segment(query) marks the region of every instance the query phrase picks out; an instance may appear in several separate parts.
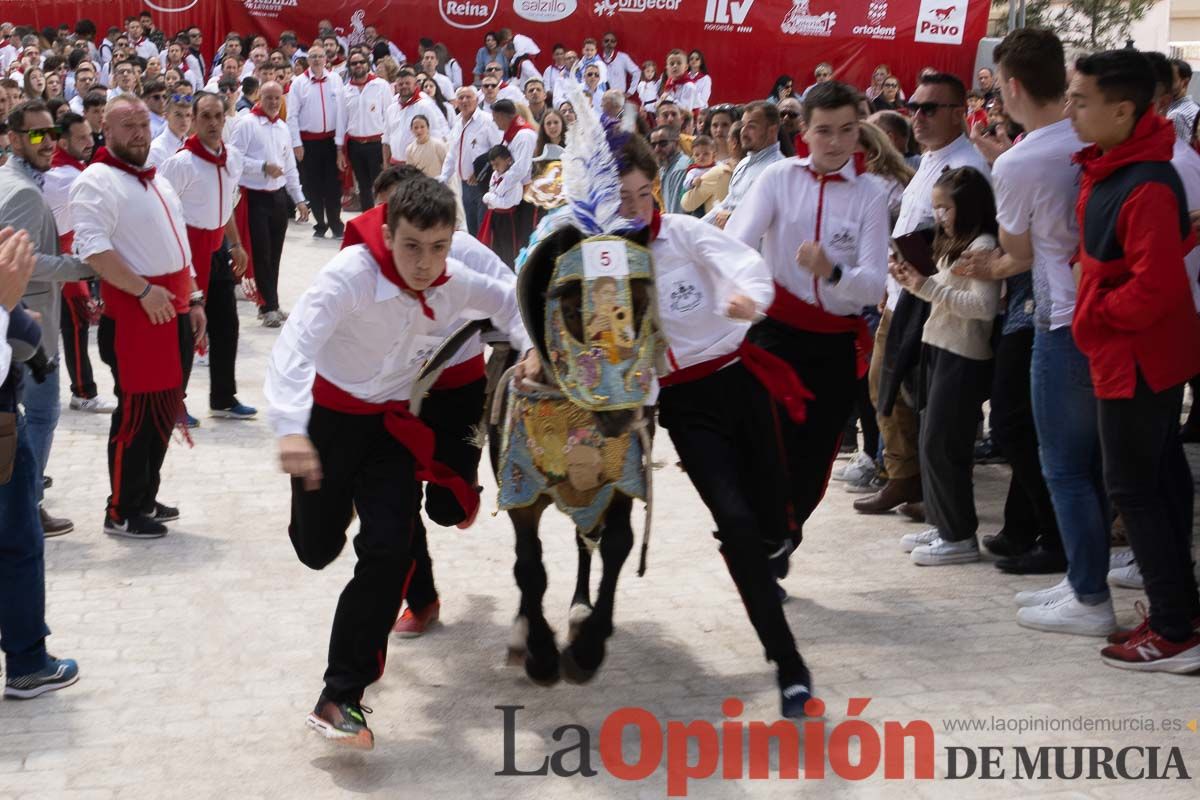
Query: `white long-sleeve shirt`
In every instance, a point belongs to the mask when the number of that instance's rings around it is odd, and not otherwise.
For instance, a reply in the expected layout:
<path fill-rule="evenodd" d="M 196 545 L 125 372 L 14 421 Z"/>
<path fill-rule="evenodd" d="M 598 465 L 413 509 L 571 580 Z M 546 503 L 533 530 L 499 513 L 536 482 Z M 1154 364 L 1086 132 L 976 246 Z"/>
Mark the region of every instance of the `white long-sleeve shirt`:
<path fill-rule="evenodd" d="M 112 250 L 136 273 L 145 276 L 165 275 L 190 267 L 191 257 L 180 199 L 166 178 L 157 175 L 144 186 L 136 176 L 102 163 L 92 163 L 77 178 L 70 190 L 70 211 L 74 224 L 76 251 L 81 259 Z"/>
<path fill-rule="evenodd" d="M 516 275 L 496 254 L 493 250 L 465 231 L 455 231 L 451 242 L 450 257 L 456 259 L 475 272 L 488 276 L 502 283 L 515 287 Z M 465 362 L 483 353 L 483 341 L 477 333 L 470 342 L 465 343 L 447 365 L 452 366 Z M 458 319 L 451 324 L 444 327 L 440 332 L 443 338 L 447 338 L 468 320 Z"/>
<path fill-rule="evenodd" d="M 272 123 L 267 117 L 252 113 L 248 113 L 233 124 L 226 142 L 239 150 L 244 156 L 243 169 L 238 184 L 245 189 L 260 191 L 274 191 L 286 187 L 293 202 L 300 203 L 305 201 L 300 182 L 289 130 L 284 121 L 278 118 Z M 283 168 L 283 175 L 276 177 L 268 177 L 263 170 L 266 164 L 273 164 Z"/>
<path fill-rule="evenodd" d="M 509 196 L 514 192 L 531 182 L 532 159 L 537 139 L 537 132 L 531 128 L 525 128 L 518 131 L 507 144 L 514 161 L 513 165 L 504 174 L 500 183 L 491 190 L 498 195 Z"/>
<path fill-rule="evenodd" d="M 381 78 L 375 77 L 360 85 L 350 82 L 344 86 L 344 99 L 346 107 L 346 119 L 345 134 L 349 137 L 365 138 L 382 135 L 385 130 L 387 109 L 395 102 L 391 86 Z"/>
<path fill-rule="evenodd" d="M 778 142 L 772 142 L 768 147 L 747 155 L 734 167 L 725 198 L 717 204 L 703 219 L 711 224 L 720 211 L 734 212 L 747 194 L 756 184 L 758 176 L 769 166 L 784 159 Z"/>
<path fill-rule="evenodd" d="M 655 281 L 660 323 L 669 348 L 667 360 L 673 371 L 726 355 L 740 348 L 751 323 L 732 319 L 724 314 L 730 297 L 737 294 L 748 296 L 763 314 L 774 299 L 774 287 L 770 269 L 757 251 L 721 230 L 686 214 L 663 214 L 658 236 L 650 244 L 655 266 Z"/>
<path fill-rule="evenodd" d="M 450 279 L 444 284 L 426 289 L 423 296 L 437 319 L 431 320 L 424 314 L 419 300 L 385 278 L 365 245 L 356 245 L 343 250 L 318 273 L 309 289 L 298 299 L 270 355 L 264 389 L 269 406 L 268 419 L 276 436 L 306 433 L 312 404 L 311 390 L 317 373 L 355 398 L 373 403 L 410 400 L 413 381 L 448 320 L 490 318 L 521 353 L 530 347 L 512 286 L 472 270 L 455 259 L 448 259 L 446 269 Z"/>
<path fill-rule="evenodd" d="M 45 173 L 45 180 L 43 190 L 43 194 L 54 216 L 56 226 L 60 237 L 72 231 L 74 227 L 70 211 L 70 189 L 83 171 L 72 165 L 54 166 Z M 4 371 L 0 369 L 0 380 L 3 379 Z"/>
<path fill-rule="evenodd" d="M 627 53 L 617 50 L 611 57 L 601 52 L 600 57 L 605 66 L 608 88 L 620 91 L 625 94 L 632 94 L 641 78 L 641 70 Z M 602 73 L 602 78 L 606 76 Z"/>
<path fill-rule="evenodd" d="M 491 147 L 501 142 L 502 135 L 496 126 L 491 115 L 481 110 L 476 110 L 468 121 L 464 122 L 461 114 L 456 120 L 449 137 L 449 148 L 439 180 L 443 183 L 449 183 L 455 174 L 465 182 L 474 175 L 473 163 L 476 158 L 487 153 Z"/>
<path fill-rule="evenodd" d="M 158 167 L 170 157 L 176 153 L 183 144 L 184 139 L 175 135 L 168 126 L 159 135 L 153 138 L 146 162 L 147 167 Z"/>
<path fill-rule="evenodd" d="M 341 78 L 327 70 L 321 79 L 314 78 L 308 70 L 293 79 L 287 95 L 288 126 L 294 148 L 303 145 L 303 134 L 318 135 L 333 133 L 335 145 L 340 146 L 344 143 L 345 127 L 345 103 L 343 95 L 344 88 Z"/>
<path fill-rule="evenodd" d="M 242 176 L 244 156 L 237 148 L 225 144 L 227 162 L 223 168 L 207 162 L 188 150 L 181 150 L 166 160 L 158 170 L 169 181 L 181 200 L 186 225 L 199 229 L 212 230 L 223 228 L 232 216 L 238 192 L 238 179 Z"/>
<path fill-rule="evenodd" d="M 877 304 L 882 296 L 887 273 L 888 229 L 887 187 L 881 179 L 869 174 L 857 174 L 854 159 L 822 180 L 810 167 L 811 158 L 790 159 L 770 165 L 761 173 L 724 230 L 751 247 L 759 247 L 777 283 L 803 301 L 837 316 L 858 315 L 864 306 Z M 817 276 L 795 263 L 798 249 L 806 240 L 819 243 L 832 263 L 841 267 L 841 278 L 836 284 Z"/>
<path fill-rule="evenodd" d="M 9 321 L 9 314 L 6 308 L 0 305 L 0 381 L 7 380 L 9 370 L 11 363 L 12 348 L 7 342 L 7 332 Z"/>
<path fill-rule="evenodd" d="M 492 172 L 489 188 L 482 200 L 488 208 L 503 211 L 513 208 L 521 203 L 523 196 L 523 185 L 513 180 L 504 180 L 508 173 L 515 169 L 515 164 L 508 172 L 502 173 Z"/>
<path fill-rule="evenodd" d="M 385 127 L 385 141 L 389 146 L 392 160 L 403 161 L 409 144 L 416 139 L 411 129 L 412 120 L 417 116 L 424 116 L 429 124 L 431 137 L 447 141 L 450 133 L 449 125 L 444 114 L 439 108 L 437 102 L 417 91 L 406 103 L 394 102 L 387 109 Z"/>

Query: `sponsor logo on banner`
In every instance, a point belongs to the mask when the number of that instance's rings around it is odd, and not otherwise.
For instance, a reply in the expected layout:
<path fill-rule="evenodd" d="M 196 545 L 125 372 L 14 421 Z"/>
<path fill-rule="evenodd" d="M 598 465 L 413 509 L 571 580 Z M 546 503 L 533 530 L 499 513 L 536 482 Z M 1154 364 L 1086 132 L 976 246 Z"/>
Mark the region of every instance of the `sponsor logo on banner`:
<path fill-rule="evenodd" d="M 444 21 L 451 26 L 462 29 L 474 29 L 483 27 L 489 24 L 495 16 L 499 8 L 500 0 L 437 0 L 439 13 Z"/>
<path fill-rule="evenodd" d="M 197 5 L 200 0 L 158 0 L 158 2 L 152 2 L 152 0 L 145 0 L 144 5 L 155 11 L 166 13 L 177 13 L 186 11 Z"/>
<path fill-rule="evenodd" d="M 346 37 L 350 46 L 362 44 L 366 41 L 365 26 L 364 22 L 366 13 L 363 9 L 356 9 L 351 16 L 350 22 L 352 27 L 348 33 L 343 26 L 336 26 L 335 31 L 338 35 Z"/>
<path fill-rule="evenodd" d="M 683 0 L 597 0 L 593 7 L 594 14 L 599 17 L 611 17 L 619 13 L 642 13 L 646 11 L 678 11 Z"/>
<path fill-rule="evenodd" d="M 968 4 L 966 0 L 922 0 L 918 16 L 914 40 L 918 42 L 958 45 L 962 45 Z"/>
<path fill-rule="evenodd" d="M 249 16 L 267 18 L 276 18 L 289 9 L 298 7 L 298 0 L 241 0 Z"/>
<path fill-rule="evenodd" d="M 886 26 L 882 24 L 886 18 L 888 10 L 888 0 L 870 0 L 867 12 L 868 25 L 858 25 L 851 29 L 853 35 L 883 40 L 895 40 L 897 28 L 893 26 Z"/>
<path fill-rule="evenodd" d="M 781 32 L 791 35 L 827 37 L 831 36 L 837 20 L 837 13 L 832 11 L 817 15 L 810 14 L 809 0 L 792 0 L 792 7 L 788 12 L 780 26 Z"/>
<path fill-rule="evenodd" d="M 753 26 L 744 24 L 755 0 L 707 0 L 703 30 L 748 33 L 753 32 Z"/>
<path fill-rule="evenodd" d="M 574 13 L 577 8 L 577 0 L 513 0 L 513 9 L 518 16 L 529 21 L 545 23 L 560 21 Z"/>

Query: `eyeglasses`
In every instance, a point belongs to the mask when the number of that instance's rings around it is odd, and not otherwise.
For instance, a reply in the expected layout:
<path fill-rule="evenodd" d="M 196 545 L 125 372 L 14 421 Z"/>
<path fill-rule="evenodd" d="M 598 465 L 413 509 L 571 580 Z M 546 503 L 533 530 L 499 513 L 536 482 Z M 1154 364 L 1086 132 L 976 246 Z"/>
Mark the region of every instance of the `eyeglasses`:
<path fill-rule="evenodd" d="M 604 44 L 616 44 L 617 39 L 613 38 L 606 38 L 602 40 Z"/>
<path fill-rule="evenodd" d="M 493 83 L 486 83 L 482 84 L 482 89 L 490 89 L 497 88 L 499 84 Z"/>
<path fill-rule="evenodd" d="M 57 127 L 50 127 L 48 128 L 42 128 L 25 130 L 17 129 L 12 129 L 14 132 L 27 135 L 29 139 L 30 144 L 36 145 L 40 144 L 48 137 L 53 141 L 58 141 L 61 136 L 61 130 Z"/>
<path fill-rule="evenodd" d="M 500 72 L 502 68 L 498 67 L 486 67 L 485 71 L 488 72 Z"/>
<path fill-rule="evenodd" d="M 780 111 L 778 115 L 782 118 L 788 119 L 799 118 L 800 114 L 794 111 Z"/>
<path fill-rule="evenodd" d="M 172 94 L 170 100 L 173 103 L 184 103 L 191 104 L 194 98 L 192 94 Z"/>
<path fill-rule="evenodd" d="M 153 94 L 146 95 L 144 99 L 151 100 L 163 100 L 165 97 L 165 93 L 155 93 Z"/>
<path fill-rule="evenodd" d="M 674 140 L 663 139 L 656 141 L 651 141 L 650 143 L 652 148 L 666 147 L 674 144 Z"/>
<path fill-rule="evenodd" d="M 815 73 L 817 78 L 826 78 L 831 77 L 832 73 L 823 71 Z"/>
<path fill-rule="evenodd" d="M 909 101 L 903 105 L 909 112 L 915 115 L 919 113 L 925 116 L 934 116 L 940 108 L 956 108 L 960 107 L 958 104 L 929 102 L 920 103 Z"/>
<path fill-rule="evenodd" d="M 898 83 L 891 82 L 883 83 L 883 88 L 888 89 L 898 89 L 899 87 Z"/>
<path fill-rule="evenodd" d="M 599 73 L 597 72 L 589 72 L 585 74 L 585 78 L 599 78 Z"/>

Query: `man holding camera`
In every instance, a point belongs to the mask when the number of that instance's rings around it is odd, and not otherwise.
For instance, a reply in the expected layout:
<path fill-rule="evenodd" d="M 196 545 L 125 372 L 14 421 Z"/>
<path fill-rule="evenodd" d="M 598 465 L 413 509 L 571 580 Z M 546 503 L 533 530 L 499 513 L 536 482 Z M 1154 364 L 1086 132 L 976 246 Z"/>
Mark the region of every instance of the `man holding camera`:
<path fill-rule="evenodd" d="M 58 235 L 53 213 L 43 194 L 45 173 L 49 170 L 60 133 L 46 104 L 38 99 L 19 103 L 9 114 L 7 135 L 13 155 L 0 171 L 0 225 L 28 232 L 36 254 L 36 265 L 24 299 L 28 309 L 41 315 L 40 325 L 45 333 L 40 344 L 50 364 L 40 368 L 32 361 L 26 364 L 21 400 L 25 408 L 28 436 L 33 449 L 37 468 L 36 489 L 39 506 L 42 498 L 44 475 L 61 406 L 57 360 L 63 282 L 93 277 L 93 271 L 77 258 L 60 254 Z M 46 536 L 62 535 L 74 529 L 70 520 L 51 518 L 44 509 L 38 509 Z"/>

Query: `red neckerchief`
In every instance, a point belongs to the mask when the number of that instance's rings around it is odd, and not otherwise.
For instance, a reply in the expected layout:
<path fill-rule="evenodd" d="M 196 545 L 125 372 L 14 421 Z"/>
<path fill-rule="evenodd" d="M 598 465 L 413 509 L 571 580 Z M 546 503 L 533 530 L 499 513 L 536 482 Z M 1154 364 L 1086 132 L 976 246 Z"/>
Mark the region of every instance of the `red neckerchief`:
<path fill-rule="evenodd" d="M 697 169 L 710 169 L 716 166 L 716 164 L 702 165 L 697 163 L 693 163 L 688 166 L 686 171 L 689 171 Z"/>
<path fill-rule="evenodd" d="M 306 70 L 305 74 L 309 79 L 312 83 L 321 83 L 325 82 L 328 78 L 328 73 L 319 78 L 313 77 L 310 70 Z"/>
<path fill-rule="evenodd" d="M 682 85 L 694 82 L 694 79 L 686 72 L 683 76 L 676 78 L 667 77 L 663 85 L 662 93 L 666 93 Z"/>
<path fill-rule="evenodd" d="M 836 182 L 843 181 L 846 179 L 841 174 L 841 170 L 834 172 L 824 174 L 818 173 L 809 163 L 805 168 L 816 180 L 824 182 Z M 862 175 L 867 171 L 866 166 L 866 155 L 861 152 L 855 152 L 852 159 L 856 175 Z"/>
<path fill-rule="evenodd" d="M 401 108 L 405 109 L 410 107 L 424 97 L 423 93 L 419 90 L 417 90 L 408 101 L 406 101 L 401 104 Z"/>
<path fill-rule="evenodd" d="M 695 82 L 699 80 L 699 78 L 703 76 L 703 73 L 694 73 L 690 71 L 686 73 L 691 82 Z"/>
<path fill-rule="evenodd" d="M 250 113 L 268 120 L 268 122 L 273 123 L 280 119 L 279 115 L 274 116 L 270 116 L 262 109 L 261 104 L 256 103 L 252 108 Z"/>
<path fill-rule="evenodd" d="M 431 320 L 436 320 L 433 309 L 427 304 L 423 290 L 418 291 L 411 288 L 396 269 L 392 254 L 383 239 L 382 226 L 374 225 L 361 230 L 364 244 L 377 264 L 382 275 L 402 291 L 418 300 L 425 316 Z M 445 271 L 429 285 L 432 287 L 443 285 L 451 278 Z M 381 206 L 385 208 L 384 216 L 386 220 L 386 206 Z"/>
<path fill-rule="evenodd" d="M 355 86 L 360 87 L 365 85 L 376 78 L 375 74 L 369 71 L 368 73 L 361 82 L 356 81 L 353 79 L 350 80 L 351 85 Z"/>
<path fill-rule="evenodd" d="M 503 142 L 507 144 L 511 143 L 517 133 L 523 130 L 535 130 L 523 117 L 519 115 L 514 115 L 513 119 L 503 136 Z"/>
<path fill-rule="evenodd" d="M 116 157 L 106 147 L 102 146 L 98 149 L 93 157 L 93 163 L 101 163 L 120 170 L 136 177 L 145 189 L 154 178 L 157 170 L 153 167 L 141 169 L 130 164 Z"/>
<path fill-rule="evenodd" d="M 606 65 L 610 65 L 618 54 L 619 54 L 619 50 L 614 50 L 612 56 L 606 56 L 603 51 L 600 54 L 601 59 L 603 60 Z"/>
<path fill-rule="evenodd" d="M 80 171 L 85 169 L 88 164 L 76 159 L 60 147 L 56 147 L 51 160 L 51 167 L 71 166 Z"/>
<path fill-rule="evenodd" d="M 227 151 L 223 146 L 219 155 L 214 155 L 202 144 L 197 135 L 191 135 L 183 144 L 182 149 L 189 151 L 205 162 L 215 165 L 218 169 L 225 168 L 227 159 Z"/>
<path fill-rule="evenodd" d="M 653 211 L 651 220 L 649 226 L 651 235 L 650 240 L 652 242 L 658 238 L 660 233 L 662 216 L 659 210 L 656 207 Z"/>
<path fill-rule="evenodd" d="M 510 83 L 506 80 L 497 86 L 497 92 L 498 92 L 506 88 Z"/>

